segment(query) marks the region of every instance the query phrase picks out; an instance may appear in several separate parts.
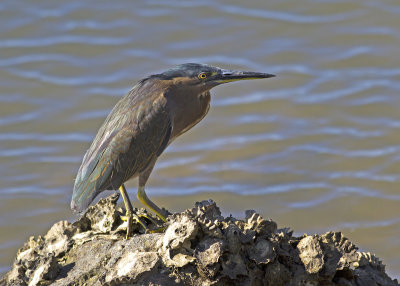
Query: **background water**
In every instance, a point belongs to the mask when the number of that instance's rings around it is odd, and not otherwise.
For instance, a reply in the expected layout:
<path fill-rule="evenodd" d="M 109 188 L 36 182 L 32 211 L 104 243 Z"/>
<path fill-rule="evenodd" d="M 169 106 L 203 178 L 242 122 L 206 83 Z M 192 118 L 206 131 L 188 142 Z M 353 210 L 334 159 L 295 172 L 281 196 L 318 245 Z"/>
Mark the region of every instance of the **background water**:
<path fill-rule="evenodd" d="M 211 112 L 198 126 L 174 142 L 161 157 L 149 181 L 147 191 L 156 202 L 172 211 L 178 211 L 192 206 L 196 200 L 212 198 L 220 205 L 224 214 L 242 217 L 244 209 L 254 209 L 278 222 L 280 227 L 290 226 L 298 233 L 321 233 L 331 230 L 341 231 L 363 250 L 375 252 L 383 260 L 392 276 L 400 278 L 400 129 L 400 3 L 396 0 L 369 1 L 332 0 L 244 1 L 211 0 L 195 1 L 36 1 L 2 0 L 0 7 L 0 275 L 8 271 L 17 250 L 29 236 L 43 234 L 56 221 L 75 218 L 69 208 L 73 182 L 83 155 L 108 112 L 138 79 L 184 62 L 199 62 L 230 68 L 275 73 L 278 78 L 228 84 L 214 89 Z M 127 185 L 133 199 L 136 192 L 136 180 Z"/>

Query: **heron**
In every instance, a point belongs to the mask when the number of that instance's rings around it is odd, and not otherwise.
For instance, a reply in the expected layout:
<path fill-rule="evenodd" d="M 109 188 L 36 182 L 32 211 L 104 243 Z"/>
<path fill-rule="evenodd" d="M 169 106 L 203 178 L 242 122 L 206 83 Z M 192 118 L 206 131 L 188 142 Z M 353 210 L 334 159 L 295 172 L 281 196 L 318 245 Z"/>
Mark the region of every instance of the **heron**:
<path fill-rule="evenodd" d="M 138 177 L 138 187 L 137 196 L 140 202 L 153 211 L 162 221 L 166 223 L 168 213 L 149 199 L 145 191 L 145 186 L 158 158 L 173 141 L 201 121 L 209 111 L 211 98 L 210 91 L 213 87 L 225 83 L 243 80 L 270 78 L 276 76 L 268 73 L 229 70 L 204 64 L 188 63 L 179 65 L 159 74 L 151 75 L 137 82 L 129 92 L 119 100 L 106 118 L 85 155 L 75 180 L 71 203 L 71 207 L 74 211 L 81 212 L 85 210 L 102 191 L 109 190 L 120 190 L 126 210 L 126 214 L 123 218 L 128 221 L 127 232 L 129 238 L 134 220 L 147 229 L 146 223 L 135 213 L 124 184 L 128 180 Z"/>

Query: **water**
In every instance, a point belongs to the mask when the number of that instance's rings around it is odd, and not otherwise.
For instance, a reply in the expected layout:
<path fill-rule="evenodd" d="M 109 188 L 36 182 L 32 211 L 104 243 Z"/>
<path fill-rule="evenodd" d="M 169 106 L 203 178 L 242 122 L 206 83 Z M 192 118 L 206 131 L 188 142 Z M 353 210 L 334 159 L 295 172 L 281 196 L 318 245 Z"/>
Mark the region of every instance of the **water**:
<path fill-rule="evenodd" d="M 29 236 L 43 234 L 54 223 L 63 219 L 74 220 L 69 204 L 73 181 L 84 153 L 104 119 L 113 106 L 140 78 L 186 62 L 206 63 L 223 67 L 272 73 L 279 76 L 272 79 L 228 84 L 214 89 L 211 112 L 198 126 L 174 142 L 161 157 L 149 181 L 147 191 L 156 202 L 172 211 L 178 211 L 192 206 L 196 200 L 212 198 L 221 206 L 223 213 L 243 217 L 244 209 L 254 209 L 278 222 L 281 227 L 290 226 L 298 233 L 340 230 L 363 250 L 375 252 L 382 259 L 392 277 L 400 277 L 400 214 L 399 210 L 400 154 L 400 86 L 399 47 L 400 7 L 397 1 L 234 1 L 117 1 L 77 1 L 57 2 L 46 0 L 32 2 L 7 0 L 0 3 L 0 234 L 0 275 L 8 271 L 17 250 Z M 133 199 L 137 182 L 132 180 L 127 186 Z"/>

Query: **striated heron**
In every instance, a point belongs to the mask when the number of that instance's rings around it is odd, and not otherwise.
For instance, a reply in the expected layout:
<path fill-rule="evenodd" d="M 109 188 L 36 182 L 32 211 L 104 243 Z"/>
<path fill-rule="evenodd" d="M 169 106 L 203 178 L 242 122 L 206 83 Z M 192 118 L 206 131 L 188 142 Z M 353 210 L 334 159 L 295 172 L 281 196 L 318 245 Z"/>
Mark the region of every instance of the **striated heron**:
<path fill-rule="evenodd" d="M 172 141 L 202 120 L 209 110 L 210 100 L 210 89 L 220 84 L 240 80 L 269 78 L 275 75 L 264 73 L 227 70 L 203 64 L 187 63 L 175 67 L 160 74 L 152 75 L 139 81 L 114 107 L 99 130 L 94 140 L 84 156 L 75 181 L 71 204 L 72 209 L 80 212 L 87 208 L 99 193 L 105 190 L 120 190 L 126 209 L 126 218 L 128 222 L 127 236 L 129 236 L 134 219 L 147 229 L 146 224 L 133 212 L 133 208 L 123 183 L 132 178 L 139 176 L 139 184 L 137 196 L 141 202 L 155 212 L 160 219 L 165 222 L 167 214 L 148 198 L 145 192 L 145 185 L 159 156 Z"/>

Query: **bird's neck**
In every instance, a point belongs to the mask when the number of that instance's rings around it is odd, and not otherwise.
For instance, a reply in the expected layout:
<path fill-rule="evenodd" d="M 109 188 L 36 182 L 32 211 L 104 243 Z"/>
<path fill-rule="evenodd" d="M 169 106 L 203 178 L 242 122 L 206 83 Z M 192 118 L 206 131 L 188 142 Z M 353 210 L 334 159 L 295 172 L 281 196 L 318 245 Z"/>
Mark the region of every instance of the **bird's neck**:
<path fill-rule="evenodd" d="M 194 95 L 189 93 L 184 93 L 179 96 L 175 96 L 168 98 L 169 104 L 168 104 L 171 110 L 172 122 L 172 134 L 171 138 L 172 140 L 190 129 L 202 120 L 208 112 L 210 104 L 211 97 L 209 91 L 202 92 L 204 93 Z"/>

